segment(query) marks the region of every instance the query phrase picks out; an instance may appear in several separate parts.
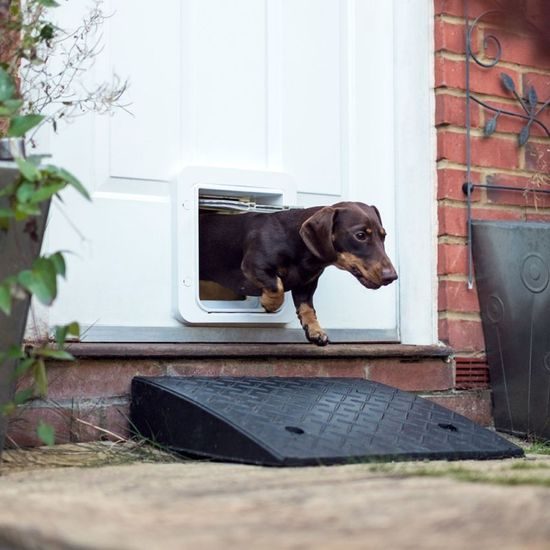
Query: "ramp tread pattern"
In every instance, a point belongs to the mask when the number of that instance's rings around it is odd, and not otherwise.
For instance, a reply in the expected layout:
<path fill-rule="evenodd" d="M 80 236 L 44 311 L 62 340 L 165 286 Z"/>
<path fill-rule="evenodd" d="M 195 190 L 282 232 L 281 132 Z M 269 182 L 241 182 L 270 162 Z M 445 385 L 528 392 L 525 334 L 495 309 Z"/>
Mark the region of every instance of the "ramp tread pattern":
<path fill-rule="evenodd" d="M 489 458 L 521 455 L 523 451 L 492 431 L 482 428 L 466 418 L 418 396 L 382 384 L 361 379 L 339 378 L 173 377 L 136 378 L 135 390 L 140 384 L 152 384 L 184 399 L 235 428 L 273 455 L 277 464 L 321 463 L 326 464 L 351 460 L 375 460 Z M 243 461 L 235 448 L 233 456 L 222 457 L 230 460 Z M 186 442 L 189 451 L 201 454 L 199 449 L 192 449 L 192 442 Z M 173 420 L 186 424 L 185 418 Z"/>

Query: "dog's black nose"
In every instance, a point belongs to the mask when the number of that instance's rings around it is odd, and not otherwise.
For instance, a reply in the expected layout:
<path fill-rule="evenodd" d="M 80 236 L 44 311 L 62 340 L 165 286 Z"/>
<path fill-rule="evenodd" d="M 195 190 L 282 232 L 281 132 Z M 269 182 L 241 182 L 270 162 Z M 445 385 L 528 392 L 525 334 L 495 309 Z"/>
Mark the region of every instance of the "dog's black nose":
<path fill-rule="evenodd" d="M 398 277 L 397 273 L 396 273 L 395 269 L 391 268 L 383 268 L 381 276 L 382 282 L 383 285 L 387 285 L 391 283 L 397 279 Z"/>

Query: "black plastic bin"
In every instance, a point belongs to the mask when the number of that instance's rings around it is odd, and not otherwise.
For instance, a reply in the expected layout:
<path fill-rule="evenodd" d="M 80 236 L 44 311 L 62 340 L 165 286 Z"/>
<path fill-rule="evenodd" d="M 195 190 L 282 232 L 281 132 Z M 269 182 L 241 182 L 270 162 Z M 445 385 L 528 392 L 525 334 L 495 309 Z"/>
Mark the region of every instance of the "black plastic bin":
<path fill-rule="evenodd" d="M 533 222 L 472 221 L 473 258 L 492 388 L 495 426 L 498 430 L 512 434 L 550 439 L 550 224 Z"/>

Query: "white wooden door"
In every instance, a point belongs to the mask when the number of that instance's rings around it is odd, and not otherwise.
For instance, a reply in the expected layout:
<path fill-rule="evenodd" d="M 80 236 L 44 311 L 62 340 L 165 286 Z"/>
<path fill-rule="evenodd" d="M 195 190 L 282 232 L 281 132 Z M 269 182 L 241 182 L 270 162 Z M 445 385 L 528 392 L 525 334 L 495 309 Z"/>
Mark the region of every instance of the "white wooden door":
<path fill-rule="evenodd" d="M 299 205 L 308 206 L 354 199 L 378 206 L 388 233 L 387 251 L 400 271 L 397 243 L 396 198 L 395 93 L 396 89 L 394 17 L 396 1 L 361 0 L 166 0 L 154 5 L 143 0 L 112 0 L 106 10 L 113 12 L 105 30 L 105 52 L 92 77 L 107 80 L 113 71 L 131 81 L 127 99 L 132 116 L 121 111 L 112 117 L 88 117 L 64 128 L 51 144 L 54 160 L 76 173 L 92 193 L 92 205 L 67 192 L 63 205 L 54 205 L 47 243 L 49 249 L 74 251 L 69 260 L 68 281 L 61 286 L 59 298 L 50 312 L 50 325 L 76 319 L 87 328 L 87 340 L 210 341 L 222 340 L 303 341 L 297 321 L 283 329 L 186 328 L 172 317 L 170 186 L 178 171 L 193 165 L 279 171 L 290 174 L 296 181 Z M 399 284 L 374 291 L 366 290 L 350 275 L 330 267 L 323 275 L 315 299 L 318 316 L 334 341 L 399 340 Z"/>

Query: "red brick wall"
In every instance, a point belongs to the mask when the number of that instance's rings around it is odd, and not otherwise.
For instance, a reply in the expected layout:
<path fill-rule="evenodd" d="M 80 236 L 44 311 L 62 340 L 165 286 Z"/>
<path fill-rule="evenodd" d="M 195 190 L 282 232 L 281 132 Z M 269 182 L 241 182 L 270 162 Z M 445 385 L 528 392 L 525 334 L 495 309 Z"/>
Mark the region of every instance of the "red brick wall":
<path fill-rule="evenodd" d="M 438 191 L 438 220 L 439 338 L 453 347 L 458 355 L 458 365 L 485 354 L 476 290 L 467 290 L 466 205 L 461 186 L 466 181 L 465 86 L 465 33 L 464 0 L 435 0 L 435 69 Z M 502 59 L 494 69 L 486 69 L 471 63 L 471 91 L 485 102 L 520 113 L 521 107 L 501 83 L 500 73 L 504 72 L 513 78 L 520 95 L 525 94 L 528 87 L 534 85 L 541 101 L 550 98 L 550 42 L 547 35 L 550 19 L 550 2 L 543 0 L 469 0 L 470 19 L 492 8 L 504 7 L 505 15 L 482 20 L 474 29 L 472 43 L 474 52 L 490 57 L 497 51 L 493 43 L 483 52 L 483 40 L 490 34 L 497 35 L 502 47 Z M 550 188 L 550 140 L 542 130 L 533 127 L 528 145 L 519 148 L 518 135 L 525 123 L 516 118 L 500 116 L 496 133 L 489 137 L 483 135 L 484 123 L 495 115 L 473 103 L 471 109 L 472 137 L 472 182 L 523 186 L 530 189 L 540 187 Z M 473 217 L 487 219 L 550 220 L 550 196 L 476 189 L 473 198 Z M 550 128 L 550 107 L 540 118 Z"/>

